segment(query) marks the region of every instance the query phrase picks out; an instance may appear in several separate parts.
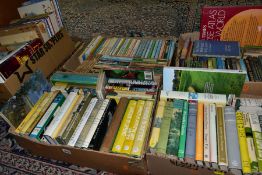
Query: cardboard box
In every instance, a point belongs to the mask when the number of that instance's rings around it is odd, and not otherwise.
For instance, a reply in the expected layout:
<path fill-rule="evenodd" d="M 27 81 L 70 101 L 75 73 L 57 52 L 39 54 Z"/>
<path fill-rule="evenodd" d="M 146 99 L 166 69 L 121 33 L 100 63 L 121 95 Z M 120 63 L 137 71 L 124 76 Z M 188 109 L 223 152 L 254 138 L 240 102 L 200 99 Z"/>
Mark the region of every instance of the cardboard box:
<path fill-rule="evenodd" d="M 97 151 L 89 149 L 81 149 L 65 145 L 52 145 L 37 141 L 27 136 L 22 136 L 16 133 L 14 127 L 10 127 L 9 132 L 16 140 L 20 146 L 27 150 L 34 155 L 42 156 L 46 158 L 58 160 L 82 166 L 115 173 L 120 174 L 128 174 L 145 175 L 148 171 L 145 157 L 147 145 L 149 138 L 149 128 L 146 134 L 145 144 L 142 154 L 140 158 L 130 157 L 126 155 Z M 154 103 L 153 110 L 150 121 L 150 127 L 153 120 L 154 112 L 156 107 L 156 103 Z"/>
<path fill-rule="evenodd" d="M 0 102 L 7 100 L 15 94 L 20 87 L 23 82 L 25 82 L 36 69 L 40 69 L 44 74 L 47 77 L 60 65 L 71 55 L 74 49 L 74 43 L 69 36 L 64 30 L 61 30 L 49 40 L 40 48 L 36 51 L 32 57 L 13 74 L 3 83 L 0 84 Z"/>

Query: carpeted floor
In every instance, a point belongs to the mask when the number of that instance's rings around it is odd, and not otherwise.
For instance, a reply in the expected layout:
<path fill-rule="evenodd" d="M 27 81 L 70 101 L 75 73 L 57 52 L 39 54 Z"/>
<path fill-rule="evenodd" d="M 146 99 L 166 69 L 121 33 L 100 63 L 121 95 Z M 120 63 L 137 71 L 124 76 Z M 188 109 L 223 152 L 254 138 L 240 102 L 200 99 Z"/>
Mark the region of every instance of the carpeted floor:
<path fill-rule="evenodd" d="M 247 1 L 247 0 L 237 0 L 230 1 L 222 0 L 218 1 L 200 0 L 192 0 L 192 2 L 187 2 L 171 0 L 86 0 L 61 0 L 59 1 L 64 23 L 66 28 L 73 37 L 77 37 L 89 42 L 93 34 L 118 35 L 127 36 L 132 35 L 157 36 L 179 36 L 180 33 L 195 31 L 199 30 L 200 16 L 200 9 L 204 4 L 213 5 L 253 5 L 262 4 L 260 0 Z M 90 174 L 107 174 L 107 173 L 87 168 L 80 167 L 62 162 L 53 160 L 49 160 L 31 155 L 17 145 L 14 139 L 8 135 L 8 125 L 0 118 L 0 174 L 13 174 L 17 175 L 24 174 L 54 174 L 58 175 L 63 174 L 73 175 Z"/>

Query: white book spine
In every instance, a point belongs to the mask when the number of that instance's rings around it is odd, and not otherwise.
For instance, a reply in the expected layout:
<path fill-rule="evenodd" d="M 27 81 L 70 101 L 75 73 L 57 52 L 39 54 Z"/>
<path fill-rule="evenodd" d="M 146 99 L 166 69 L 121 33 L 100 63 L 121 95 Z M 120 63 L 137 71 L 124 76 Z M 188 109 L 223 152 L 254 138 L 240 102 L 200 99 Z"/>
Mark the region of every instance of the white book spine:
<path fill-rule="evenodd" d="M 161 90 L 160 100 L 161 99 L 165 100 L 168 99 L 181 99 L 188 100 L 189 96 L 189 93 L 188 92 L 172 91 L 167 91 Z"/>
<path fill-rule="evenodd" d="M 258 116 L 257 114 L 251 114 L 249 113 L 251 127 L 253 132 L 256 132 L 254 131 L 258 132 L 262 132 L 261 129 Z"/>
<path fill-rule="evenodd" d="M 226 105 L 227 100 L 226 95 L 218 94 L 202 93 L 198 93 L 197 96 L 198 96 L 197 99 L 198 97 L 198 102 L 210 103 L 221 104 Z"/>
<path fill-rule="evenodd" d="M 209 107 L 210 111 L 210 161 L 216 163 L 217 163 L 217 158 L 218 160 L 217 153 L 217 141 L 216 124 L 216 108 L 215 104 L 210 104 L 210 109 Z"/>
<path fill-rule="evenodd" d="M 101 118 L 102 118 L 106 108 L 108 106 L 109 100 L 110 99 L 105 99 L 103 102 L 102 107 L 101 105 L 100 109 L 95 118 L 88 133 L 82 146 L 84 148 L 88 148 L 89 145 L 92 139 L 97 127 L 100 122 Z"/>
<path fill-rule="evenodd" d="M 54 118 L 48 127 L 44 134 L 44 135 L 52 137 L 53 132 L 55 131 L 58 126 L 64 115 L 67 111 L 67 110 L 70 106 L 74 100 L 76 98 L 77 94 L 76 92 L 70 92 L 70 93 L 66 99 L 66 100 L 63 104 L 59 110 L 57 110 L 54 116 Z"/>
<path fill-rule="evenodd" d="M 210 132 L 210 119 L 209 108 L 209 104 L 204 104 L 204 161 L 206 162 L 210 162 L 210 134 L 209 136 Z"/>
<path fill-rule="evenodd" d="M 85 125 L 93 110 L 98 100 L 97 98 L 92 98 L 92 101 L 91 99 L 90 103 L 86 109 L 76 129 L 69 141 L 68 144 L 70 146 L 75 146 L 76 143 Z"/>

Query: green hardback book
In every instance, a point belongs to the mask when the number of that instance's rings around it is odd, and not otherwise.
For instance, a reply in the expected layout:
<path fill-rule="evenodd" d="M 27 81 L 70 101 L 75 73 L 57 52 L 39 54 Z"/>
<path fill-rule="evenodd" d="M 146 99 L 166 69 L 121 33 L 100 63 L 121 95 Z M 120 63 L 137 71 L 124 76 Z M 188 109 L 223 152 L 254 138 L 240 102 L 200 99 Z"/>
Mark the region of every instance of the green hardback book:
<path fill-rule="evenodd" d="M 158 143 L 156 148 L 156 152 L 166 154 L 168 140 L 170 124 L 171 122 L 171 118 L 173 114 L 173 106 L 172 102 L 167 102 L 167 103 L 164 110 L 164 116 L 162 120 L 162 122 L 160 128 L 160 135 Z"/>
<path fill-rule="evenodd" d="M 245 71 L 233 70 L 211 69 L 200 68 L 172 67 L 165 67 L 163 71 L 163 90 L 168 91 L 185 91 L 202 93 L 229 94 L 234 94 L 237 96 L 239 96 L 242 90 L 245 81 L 246 73 Z"/>
<path fill-rule="evenodd" d="M 167 154 L 174 155 L 174 156 L 178 156 L 179 143 L 180 133 L 182 118 L 182 114 L 183 110 L 184 100 L 179 99 L 175 99 L 175 100 L 173 103 L 174 111 L 174 115 L 172 115 L 171 119 L 171 123 L 169 132 L 167 148 Z"/>
<path fill-rule="evenodd" d="M 188 102 L 186 101 L 184 101 L 183 111 L 182 118 L 181 130 L 180 135 L 179 144 L 178 157 L 180 158 L 184 158 L 185 154 L 186 138 L 187 125 L 188 115 Z"/>

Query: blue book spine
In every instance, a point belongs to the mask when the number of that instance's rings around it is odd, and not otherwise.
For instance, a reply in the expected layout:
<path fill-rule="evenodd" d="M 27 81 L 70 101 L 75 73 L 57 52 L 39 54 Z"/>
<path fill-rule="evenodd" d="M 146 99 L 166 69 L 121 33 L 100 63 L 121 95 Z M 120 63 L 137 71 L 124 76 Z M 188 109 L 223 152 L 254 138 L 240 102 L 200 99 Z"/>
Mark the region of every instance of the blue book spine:
<path fill-rule="evenodd" d="M 146 40 L 141 40 L 141 41 L 135 54 L 134 57 L 139 57 L 139 52 L 140 54 L 143 44 L 144 46 L 145 41 Z"/>
<path fill-rule="evenodd" d="M 156 55 L 157 50 L 160 40 L 157 40 L 153 50 L 153 52 L 150 58 L 152 59 L 155 58 L 155 53 Z"/>
<path fill-rule="evenodd" d="M 145 58 L 148 58 L 150 52 L 153 42 L 153 40 L 151 40 L 148 48 L 147 49 Z"/>
<path fill-rule="evenodd" d="M 150 42 L 150 40 L 147 40 L 145 45 L 145 49 L 143 50 L 142 55 L 142 56 L 140 57 L 145 58 L 146 52 L 149 46 Z"/>
<path fill-rule="evenodd" d="M 225 69 L 225 65 L 224 61 L 221 57 L 217 57 L 216 60 L 217 66 L 216 64 L 217 69 Z"/>
<path fill-rule="evenodd" d="M 244 71 L 248 72 L 247 71 L 247 69 L 243 59 L 240 59 L 239 61 L 241 70 Z M 246 73 L 246 77 L 245 81 L 249 81 L 248 75 Z"/>
<path fill-rule="evenodd" d="M 175 48 L 175 43 L 172 39 L 171 41 L 171 46 L 169 52 L 168 60 L 171 60 L 173 57 L 174 52 Z"/>
<path fill-rule="evenodd" d="M 198 57 L 199 61 L 206 62 L 204 61 L 208 61 L 208 57 Z"/>
<path fill-rule="evenodd" d="M 163 43 L 163 40 L 160 40 L 157 50 L 157 51 L 154 58 L 157 59 L 159 58 L 160 51 Z"/>
<path fill-rule="evenodd" d="M 139 56 L 141 59 L 144 49 L 145 51 L 145 49 L 147 42 L 145 39 L 143 43 L 142 42 L 141 48 L 138 54 L 138 58 Z"/>
<path fill-rule="evenodd" d="M 196 124 L 197 108 L 197 104 L 195 103 L 189 103 L 189 111 L 188 120 L 187 133 L 186 144 L 186 148 L 185 157 L 188 158 L 195 159 L 195 152 L 196 134 Z"/>
<path fill-rule="evenodd" d="M 112 55 L 115 50 L 121 39 L 122 38 L 118 38 L 111 49 L 109 53 L 109 55 Z"/>

